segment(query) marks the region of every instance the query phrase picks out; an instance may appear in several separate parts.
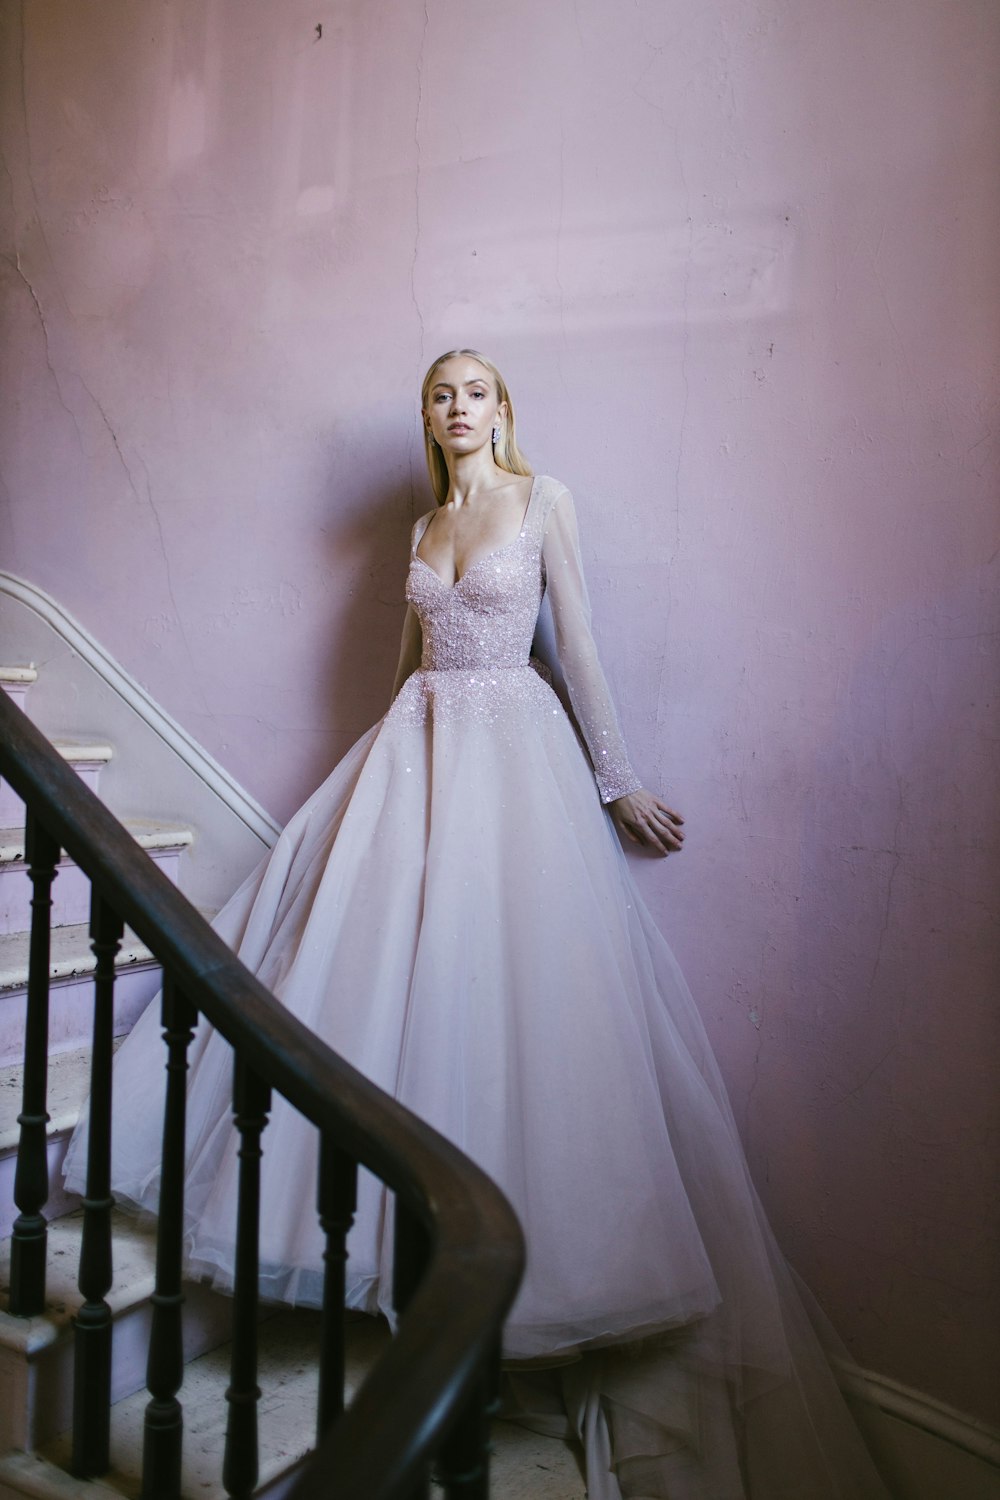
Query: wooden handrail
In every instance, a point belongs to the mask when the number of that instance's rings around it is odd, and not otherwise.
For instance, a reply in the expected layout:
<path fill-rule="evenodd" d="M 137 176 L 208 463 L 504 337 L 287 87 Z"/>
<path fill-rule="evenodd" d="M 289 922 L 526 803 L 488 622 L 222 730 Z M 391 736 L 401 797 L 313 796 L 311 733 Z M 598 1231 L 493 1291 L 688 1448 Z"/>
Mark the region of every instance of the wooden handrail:
<path fill-rule="evenodd" d="M 0 773 L 24 801 L 31 816 L 89 877 L 95 890 L 144 942 L 185 997 L 232 1044 L 241 1063 L 316 1125 L 337 1148 L 376 1175 L 396 1194 L 398 1208 L 422 1227 L 429 1249 L 426 1267 L 401 1316 L 396 1336 L 303 1470 L 294 1493 L 303 1500 L 388 1500 L 419 1492 L 421 1477 L 498 1355 L 503 1320 L 515 1295 L 523 1264 L 523 1240 L 515 1215 L 496 1185 L 455 1147 L 363 1076 L 291 1015 L 248 970 L 6 694 L 0 691 Z"/>

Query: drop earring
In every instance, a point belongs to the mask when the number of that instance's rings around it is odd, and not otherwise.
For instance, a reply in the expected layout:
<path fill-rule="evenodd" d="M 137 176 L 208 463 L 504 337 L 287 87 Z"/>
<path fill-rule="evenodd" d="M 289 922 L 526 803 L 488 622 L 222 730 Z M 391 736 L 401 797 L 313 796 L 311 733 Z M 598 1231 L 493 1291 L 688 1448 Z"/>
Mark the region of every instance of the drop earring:
<path fill-rule="evenodd" d="M 493 426 L 492 435 L 492 441 L 494 446 L 497 444 L 500 438 L 501 430 L 499 423 Z"/>

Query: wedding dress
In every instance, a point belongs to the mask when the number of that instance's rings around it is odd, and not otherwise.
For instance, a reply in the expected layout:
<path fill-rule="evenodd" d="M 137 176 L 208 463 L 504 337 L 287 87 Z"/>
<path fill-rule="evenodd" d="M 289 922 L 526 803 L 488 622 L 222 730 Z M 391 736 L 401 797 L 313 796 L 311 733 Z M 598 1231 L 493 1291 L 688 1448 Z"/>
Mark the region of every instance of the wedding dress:
<path fill-rule="evenodd" d="M 217 930 L 290 1010 L 348 1060 L 459 1146 L 503 1187 L 527 1232 L 527 1270 L 505 1331 L 504 1357 L 548 1364 L 511 1376 L 510 1408 L 539 1425 L 569 1421 L 584 1441 L 591 1500 L 650 1496 L 678 1500 L 874 1500 L 885 1495 L 754 1193 L 719 1072 L 686 984 L 634 885 L 604 802 L 638 788 L 594 647 L 571 496 L 556 480 L 535 477 L 519 534 L 448 585 L 416 554 L 429 514 L 413 527 L 401 688 L 383 720 L 362 737 L 287 826 L 271 853 L 214 920 Z M 186 1200 L 189 1272 L 231 1287 L 236 1191 L 230 1047 L 203 1022 L 190 1051 Z M 317 1133 L 277 1096 L 263 1146 L 262 1293 L 282 1301 L 319 1303 L 323 1245 L 315 1214 Z M 156 1209 L 161 1123 L 148 1098 L 164 1066 L 158 1006 L 150 1006 L 119 1050 L 114 1071 L 113 1185 L 117 1195 Z M 362 1173 L 357 1219 L 349 1240 L 348 1305 L 372 1312 L 390 1312 L 391 1205 L 377 1180 Z M 548 594 L 559 660 L 581 737 L 530 656 L 542 594 Z M 66 1157 L 67 1186 L 83 1190 L 83 1126 Z"/>

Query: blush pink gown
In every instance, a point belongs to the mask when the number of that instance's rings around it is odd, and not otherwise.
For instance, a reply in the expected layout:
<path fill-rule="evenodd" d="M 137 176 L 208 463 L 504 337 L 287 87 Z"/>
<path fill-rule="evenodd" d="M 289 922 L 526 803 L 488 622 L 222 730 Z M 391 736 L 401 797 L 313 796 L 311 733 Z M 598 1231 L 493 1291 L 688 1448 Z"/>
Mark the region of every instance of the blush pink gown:
<path fill-rule="evenodd" d="M 359 1069 L 468 1153 L 507 1193 L 527 1233 L 528 1269 L 505 1331 L 505 1357 L 549 1366 L 511 1377 L 509 1405 L 530 1422 L 574 1429 L 584 1442 L 590 1500 L 649 1497 L 671 1500 L 873 1500 L 886 1494 L 841 1397 L 828 1360 L 759 1205 L 704 1027 L 673 957 L 636 891 L 610 818 L 601 805 L 637 787 L 592 640 L 572 499 L 558 481 L 535 477 L 519 535 L 448 586 L 415 554 L 429 515 L 413 527 L 406 638 L 423 650 L 385 717 L 354 746 L 287 826 L 271 853 L 214 920 L 218 931 L 291 1011 Z M 187 1191 L 189 1272 L 231 1286 L 236 1190 L 230 1047 L 203 1023 L 191 1048 Z M 277 1096 L 263 1146 L 262 1293 L 285 1302 L 318 1303 L 323 1249 L 315 1214 L 317 1134 Z M 115 1065 L 114 1191 L 155 1210 L 161 1123 L 148 1098 L 164 1067 L 158 1004 L 151 1005 L 120 1050 Z M 349 1305 L 390 1313 L 391 1206 L 378 1182 L 364 1173 L 349 1247 Z M 582 741 L 552 689 L 528 662 L 543 592 L 549 595 L 558 654 Z M 84 1125 L 73 1140 L 65 1168 L 68 1186 L 82 1190 Z"/>

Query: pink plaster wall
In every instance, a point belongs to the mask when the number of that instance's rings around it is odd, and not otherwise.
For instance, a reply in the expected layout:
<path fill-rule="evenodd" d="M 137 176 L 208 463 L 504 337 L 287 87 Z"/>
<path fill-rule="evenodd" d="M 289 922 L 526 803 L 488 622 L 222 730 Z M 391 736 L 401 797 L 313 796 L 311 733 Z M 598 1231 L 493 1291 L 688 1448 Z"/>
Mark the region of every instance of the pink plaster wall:
<path fill-rule="evenodd" d="M 638 873 L 697 990 L 726 1071 L 760 1186 L 785 1245 L 863 1363 L 987 1416 L 991 1373 L 992 988 L 996 975 L 995 593 L 988 592 L 997 517 L 989 361 L 996 350 L 1000 17 L 992 0 L 553 0 L 267 3 L 263 0 L 37 0 L 4 6 L 5 318 L 0 536 L 3 565 L 52 591 L 278 817 L 286 816 L 384 706 L 394 665 L 407 525 L 427 504 L 414 393 L 428 358 L 458 341 L 485 347 L 509 374 L 532 461 L 576 490 L 604 650 L 639 768 L 687 813 L 690 838 L 683 858 Z"/>

